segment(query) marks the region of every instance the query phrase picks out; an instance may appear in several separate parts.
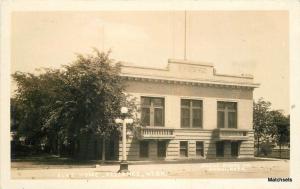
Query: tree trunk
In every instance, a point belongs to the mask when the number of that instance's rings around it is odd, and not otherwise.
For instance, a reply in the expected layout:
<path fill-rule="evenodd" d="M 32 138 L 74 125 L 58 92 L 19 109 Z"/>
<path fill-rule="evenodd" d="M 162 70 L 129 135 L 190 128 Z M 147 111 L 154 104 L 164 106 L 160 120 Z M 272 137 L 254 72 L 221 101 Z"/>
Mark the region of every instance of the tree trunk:
<path fill-rule="evenodd" d="M 105 160 L 105 150 L 106 152 L 105 148 L 106 144 L 105 146 L 105 139 L 103 136 L 102 141 L 102 159 L 101 163 L 104 164 Z"/>

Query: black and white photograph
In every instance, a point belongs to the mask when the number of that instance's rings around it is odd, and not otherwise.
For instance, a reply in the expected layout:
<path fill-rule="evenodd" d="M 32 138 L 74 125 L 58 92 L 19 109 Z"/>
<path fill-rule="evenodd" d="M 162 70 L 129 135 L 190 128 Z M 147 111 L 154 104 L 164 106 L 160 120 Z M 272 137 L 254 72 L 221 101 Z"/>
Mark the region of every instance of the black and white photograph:
<path fill-rule="evenodd" d="M 117 2 L 90 2 L 70 1 L 63 5 L 47 2 L 43 4 L 11 3 L 4 1 L 1 8 L 1 180 L 1 188 L 55 188 L 63 187 L 128 188 L 161 187 L 184 188 L 215 187 L 223 185 L 227 188 L 236 188 L 241 185 L 252 188 L 260 185 L 264 188 L 295 188 L 299 178 L 298 164 L 299 153 L 297 148 L 299 129 L 296 124 L 297 99 L 295 86 L 299 83 L 299 70 L 299 58 L 293 53 L 300 49 L 294 42 L 300 38 L 294 23 L 300 3 L 284 3 L 264 2 L 271 8 L 257 8 L 250 6 L 232 7 L 223 0 L 224 7 L 211 8 L 217 4 L 209 4 L 208 8 L 200 7 L 206 3 L 194 2 L 144 3 L 118 2 L 126 8 L 117 8 Z"/>

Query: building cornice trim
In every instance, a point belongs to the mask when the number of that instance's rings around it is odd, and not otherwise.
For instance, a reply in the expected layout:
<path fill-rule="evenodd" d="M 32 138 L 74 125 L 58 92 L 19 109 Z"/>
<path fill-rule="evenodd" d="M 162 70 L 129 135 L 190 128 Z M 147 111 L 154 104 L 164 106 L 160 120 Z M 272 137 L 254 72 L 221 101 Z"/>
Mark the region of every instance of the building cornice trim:
<path fill-rule="evenodd" d="M 152 82 L 169 83 L 169 84 L 173 83 L 175 84 L 194 85 L 198 85 L 212 87 L 225 87 L 238 88 L 242 87 L 249 88 L 255 88 L 259 87 L 259 84 L 255 83 L 234 82 L 221 81 L 213 80 L 200 80 L 184 79 L 178 78 L 150 76 L 144 75 L 136 75 L 123 73 L 120 75 L 128 80 L 135 80 Z"/>

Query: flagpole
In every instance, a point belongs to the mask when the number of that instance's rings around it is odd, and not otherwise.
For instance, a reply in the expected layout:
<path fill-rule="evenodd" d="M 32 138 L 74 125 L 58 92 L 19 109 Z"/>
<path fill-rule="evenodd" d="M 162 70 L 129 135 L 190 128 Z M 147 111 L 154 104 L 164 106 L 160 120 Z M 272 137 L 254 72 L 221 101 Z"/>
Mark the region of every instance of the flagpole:
<path fill-rule="evenodd" d="M 184 60 L 186 60 L 187 59 L 186 54 L 186 30 L 187 26 L 186 21 L 186 13 L 187 13 L 185 9 L 184 14 Z"/>

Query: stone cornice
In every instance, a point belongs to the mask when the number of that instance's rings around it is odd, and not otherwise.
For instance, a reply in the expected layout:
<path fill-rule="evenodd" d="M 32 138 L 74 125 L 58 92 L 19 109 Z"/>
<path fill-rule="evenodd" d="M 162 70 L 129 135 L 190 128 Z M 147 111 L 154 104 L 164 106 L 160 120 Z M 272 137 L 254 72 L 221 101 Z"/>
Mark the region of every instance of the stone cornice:
<path fill-rule="evenodd" d="M 121 76 L 127 80 L 140 81 L 152 82 L 159 83 L 178 84 L 195 86 L 212 87 L 232 88 L 242 88 L 251 89 L 259 87 L 259 84 L 255 83 L 232 82 L 223 81 L 211 80 L 201 80 L 183 79 L 179 78 L 163 77 L 152 76 L 142 75 L 138 75 L 122 73 Z"/>

